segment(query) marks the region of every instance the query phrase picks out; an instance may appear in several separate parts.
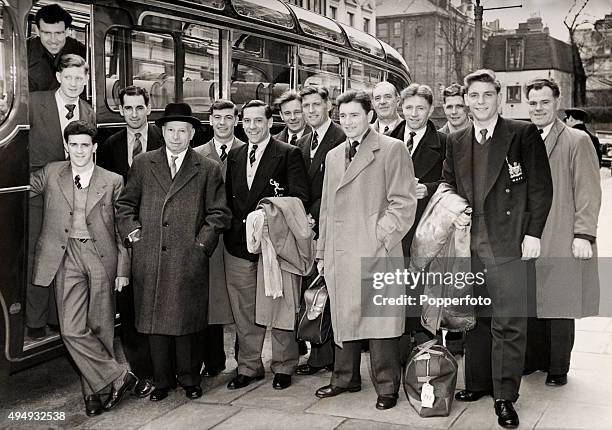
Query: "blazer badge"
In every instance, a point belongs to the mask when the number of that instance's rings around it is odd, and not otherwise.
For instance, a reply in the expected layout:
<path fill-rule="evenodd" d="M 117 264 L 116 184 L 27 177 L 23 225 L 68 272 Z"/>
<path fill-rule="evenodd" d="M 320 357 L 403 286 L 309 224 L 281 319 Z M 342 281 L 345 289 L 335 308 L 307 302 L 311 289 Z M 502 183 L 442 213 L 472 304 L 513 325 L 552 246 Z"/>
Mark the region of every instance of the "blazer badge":
<path fill-rule="evenodd" d="M 506 158 L 506 162 L 508 166 L 509 174 L 510 179 L 512 183 L 518 183 L 524 181 L 524 176 L 521 164 L 519 164 L 521 163 L 516 161 L 512 163 L 509 162 L 507 156 Z"/>
<path fill-rule="evenodd" d="M 274 197 L 283 197 L 283 192 L 285 189 L 286 188 L 280 187 L 280 184 L 272 178 L 271 178 L 269 183 L 274 187 Z"/>

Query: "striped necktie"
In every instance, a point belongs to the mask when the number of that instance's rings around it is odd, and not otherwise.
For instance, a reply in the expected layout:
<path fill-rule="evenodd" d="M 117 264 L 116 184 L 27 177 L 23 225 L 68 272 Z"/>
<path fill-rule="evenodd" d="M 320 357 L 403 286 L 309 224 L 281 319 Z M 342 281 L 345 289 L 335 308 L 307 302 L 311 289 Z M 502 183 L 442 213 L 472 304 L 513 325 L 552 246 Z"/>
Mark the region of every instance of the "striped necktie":
<path fill-rule="evenodd" d="M 258 145 L 257 144 L 253 144 L 249 156 L 249 161 L 252 167 L 256 160 L 256 151 L 258 147 Z"/>

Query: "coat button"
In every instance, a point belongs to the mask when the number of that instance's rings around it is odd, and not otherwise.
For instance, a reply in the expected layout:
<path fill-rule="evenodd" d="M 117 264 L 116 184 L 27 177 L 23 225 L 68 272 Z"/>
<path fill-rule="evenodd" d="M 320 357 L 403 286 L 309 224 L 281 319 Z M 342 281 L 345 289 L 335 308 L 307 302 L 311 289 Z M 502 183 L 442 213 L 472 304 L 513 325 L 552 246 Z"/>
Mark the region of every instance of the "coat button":
<path fill-rule="evenodd" d="M 246 219 L 244 219 L 242 221 L 244 225 L 246 223 Z"/>
<path fill-rule="evenodd" d="M 507 212 L 506 210 L 506 215 L 510 215 L 511 213 L 511 212 L 509 209 Z"/>
<path fill-rule="evenodd" d="M 163 227 L 168 227 L 169 226 L 168 222 L 164 222 L 163 225 Z"/>
<path fill-rule="evenodd" d="M 508 188 L 506 188 L 505 191 L 506 193 L 510 193 L 510 189 Z"/>
<path fill-rule="evenodd" d="M 67 229 L 64 230 L 66 234 L 67 233 L 70 231 Z"/>
<path fill-rule="evenodd" d="M 167 249 L 167 247 L 166 246 L 162 246 L 161 250 L 162 248 L 162 251 L 166 251 Z"/>
<path fill-rule="evenodd" d="M 62 244 L 61 249 L 65 249 L 65 246 L 63 245 Z"/>
<path fill-rule="evenodd" d="M 69 215 L 73 215 L 73 212 L 71 211 L 70 210 Z"/>

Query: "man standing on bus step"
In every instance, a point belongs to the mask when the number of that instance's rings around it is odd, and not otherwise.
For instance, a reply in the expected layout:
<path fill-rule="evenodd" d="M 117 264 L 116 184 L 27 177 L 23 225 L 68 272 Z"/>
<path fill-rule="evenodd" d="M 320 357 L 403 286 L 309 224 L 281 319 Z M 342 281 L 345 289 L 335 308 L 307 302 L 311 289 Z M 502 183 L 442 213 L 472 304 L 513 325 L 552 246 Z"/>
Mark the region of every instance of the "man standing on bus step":
<path fill-rule="evenodd" d="M 56 4 L 50 4 L 40 8 L 35 16 L 35 22 L 38 28 L 38 37 L 33 37 L 27 40 L 29 92 L 54 90 L 59 86 L 55 74 L 61 57 L 66 54 L 77 54 L 85 59 L 86 53 L 86 48 L 82 43 L 71 37 L 67 37 L 67 31 L 73 21 L 71 15 L 60 6 Z"/>
<path fill-rule="evenodd" d="M 128 86 L 119 92 L 120 105 L 119 110 L 126 122 L 126 127 L 109 137 L 99 148 L 96 155 L 96 163 L 101 167 L 121 175 L 126 183 L 129 169 L 137 155 L 165 146 L 161 132 L 157 126 L 148 124 L 147 118 L 151 111 L 150 98 L 146 89 L 136 86 Z M 139 383 L 134 390 L 136 396 L 142 398 L 148 396 L 153 389 L 151 382 L 153 375 L 153 371 L 147 335 L 139 334 L 135 327 L 134 288 L 128 288 L 117 294 L 117 307 L 121 317 L 121 338 L 126 357 L 132 370 L 139 379 Z"/>
<path fill-rule="evenodd" d="M 265 197 L 298 197 L 305 205 L 308 201 L 308 188 L 305 167 L 299 148 L 276 140 L 269 134 L 273 123 L 271 108 L 260 100 L 251 100 L 242 107 L 243 126 L 249 144 L 232 149 L 228 155 L 226 178 L 226 193 L 232 214 L 231 228 L 224 234 L 225 251 L 224 256 L 228 292 L 235 322 L 239 349 L 237 376 L 228 383 L 228 389 L 239 389 L 265 377 L 263 363 L 261 357 L 266 328 L 256 324 L 255 319 L 258 255 L 248 253 L 246 241 L 246 219 L 248 214 L 256 209 L 258 202 Z M 272 327 L 272 355 L 271 368 L 274 373 L 273 388 L 284 389 L 291 385 L 291 378 L 299 359 L 298 346 L 293 332 Z"/>
<path fill-rule="evenodd" d="M 202 340 L 203 348 L 203 366 L 202 375 L 208 377 L 215 377 L 225 369 L 226 356 L 224 348 L 224 342 L 223 325 L 233 323 L 234 321 L 229 300 L 226 278 L 226 272 L 223 255 L 224 251 L 223 236 L 220 236 L 219 243 L 210 259 L 208 319 L 208 325 L 203 332 Z M 223 178 L 225 182 L 227 167 L 227 158 L 230 150 L 246 145 L 234 136 L 235 127 L 238 122 L 238 110 L 234 103 L 228 100 L 218 99 L 211 105 L 209 119 L 214 134 L 212 139 L 203 145 L 194 148 L 196 152 L 221 164 Z"/>
<path fill-rule="evenodd" d="M 377 117 L 372 125 L 377 132 L 397 138 L 402 139 L 398 135 L 399 130 L 396 131 L 402 120 L 398 112 L 399 106 L 399 94 L 397 89 L 392 83 L 384 81 L 375 85 L 372 95 L 372 104 Z"/>
<path fill-rule="evenodd" d="M 300 147 L 308 175 L 308 183 L 310 194 L 310 199 L 306 211 L 315 219 L 314 230 L 317 237 L 319 232 L 319 219 L 321 199 L 325 169 L 325 159 L 328 152 L 345 141 L 346 136 L 341 127 L 331 121 L 329 113 L 332 108 L 327 87 L 306 86 L 300 92 L 307 122 L 315 132 L 306 135 L 296 143 Z M 311 344 L 311 351 L 307 363 L 300 365 L 296 368 L 296 375 L 311 375 L 325 368 L 329 370 L 333 370 L 334 356 L 334 349 L 333 338 L 320 345 Z M 317 275 L 316 271 L 312 275 L 303 278 L 303 290 L 307 287 Z"/>
<path fill-rule="evenodd" d="M 295 90 L 288 90 L 282 94 L 279 98 L 275 100 L 274 104 L 278 107 L 280 115 L 286 125 L 281 132 L 272 137 L 282 142 L 289 143 L 295 146 L 298 140 L 312 131 L 311 127 L 307 124 L 304 118 L 302 106 L 302 101 L 300 96 Z"/>
<path fill-rule="evenodd" d="M 565 116 L 566 114 L 565 122 L 568 126 L 585 132 L 589 137 L 593 145 L 597 155 L 599 161 L 600 167 L 602 162 L 602 152 L 600 143 L 599 139 L 588 130 L 585 124 L 588 120 L 588 114 L 584 110 L 575 108 L 565 109 Z"/>
<path fill-rule="evenodd" d="M 30 171 L 35 171 L 43 167 L 49 162 L 65 160 L 68 156 L 65 147 L 63 132 L 69 122 L 81 119 L 95 126 L 95 115 L 91 106 L 79 97 L 83 90 L 88 78 L 88 65 L 82 57 L 72 54 L 68 54 L 61 57 L 55 77 L 60 86 L 57 90 L 30 93 L 29 114 L 30 129 L 29 138 Z M 46 335 L 45 325 L 49 323 L 53 325 L 58 324 L 54 315 L 56 306 L 52 288 L 41 288 L 30 284 L 27 291 L 26 316 L 27 336 L 33 339 L 39 339 Z M 30 198 L 29 207 L 29 267 L 31 267 L 35 247 L 42 224 L 43 210 L 43 202 L 41 197 Z"/>
<path fill-rule="evenodd" d="M 472 217 L 462 214 L 455 222 L 456 228 L 464 228 L 471 222 L 472 273 L 484 273 L 485 281 L 482 285 L 474 284 L 474 297 L 490 297 L 492 305 L 475 307 L 477 319 L 475 328 L 467 332 L 465 337 L 466 389 L 455 394 L 456 400 L 471 402 L 492 393 L 499 426 L 515 429 L 519 424 L 519 418 L 513 406 L 519 395 L 519 388 L 524 364 L 529 294 L 536 285 L 528 285 L 535 276 L 534 259 L 540 255 L 540 238 L 551 206 L 553 191 L 550 168 L 544 144 L 534 124 L 502 118 L 497 114 L 501 101 L 500 86 L 493 71 L 482 69 L 465 76 L 466 102 L 473 116 L 473 126 L 451 134 L 448 141 L 442 180 L 456 187 L 458 194 L 467 199 L 473 209 Z"/>
<path fill-rule="evenodd" d="M 471 126 L 471 121 L 468 115 L 468 110 L 465 104 L 464 97 L 464 88 L 460 84 L 454 83 L 443 90 L 443 107 L 447 122 L 438 131 L 447 135 L 451 133 Z"/>
<path fill-rule="evenodd" d="M 53 162 L 31 174 L 31 195 L 42 195 L 45 201 L 43 228 L 36 247 L 32 283 L 47 287 L 55 277 L 59 321 L 62 338 L 81 375 L 81 382 L 87 416 L 98 415 L 104 410 L 98 393 L 112 383 L 113 389 L 105 408 L 110 409 L 118 404 L 126 392 L 135 386 L 137 379 L 127 368 L 116 361 L 113 354 L 114 318 L 113 290 L 118 291 L 129 284 L 130 266 L 129 255 L 116 228 L 114 205 L 121 191 L 123 182 L 120 176 L 94 165 L 96 127 L 84 121 L 73 121 L 65 129 L 65 148 L 71 160 Z"/>
<path fill-rule="evenodd" d="M 531 120 L 539 129 L 544 140 L 551 168 L 554 192 L 552 205 L 541 239 L 541 256 L 536 263 L 537 276 L 537 313 L 530 318 L 528 324 L 525 374 L 538 370 L 547 371 L 546 386 L 566 385 L 574 339 L 574 319 L 599 315 L 599 285 L 596 238 L 598 217 L 601 204 L 601 193 L 599 167 L 597 156 L 586 134 L 565 125 L 557 118 L 560 90 L 557 83 L 547 78 L 541 78 L 528 83 L 525 90 Z"/>

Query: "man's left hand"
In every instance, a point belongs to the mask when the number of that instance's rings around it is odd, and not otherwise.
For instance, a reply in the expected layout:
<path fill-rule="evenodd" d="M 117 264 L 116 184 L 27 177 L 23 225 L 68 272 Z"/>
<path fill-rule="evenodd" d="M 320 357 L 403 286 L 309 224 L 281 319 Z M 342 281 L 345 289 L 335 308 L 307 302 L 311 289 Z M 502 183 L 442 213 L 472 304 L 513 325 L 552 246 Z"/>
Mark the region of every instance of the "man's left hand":
<path fill-rule="evenodd" d="M 123 287 L 129 285 L 129 278 L 127 277 L 121 277 L 117 276 L 115 280 L 115 286 L 114 290 L 120 292 L 122 291 Z"/>
<path fill-rule="evenodd" d="M 538 258 L 540 255 L 540 239 L 532 236 L 526 235 L 523 240 L 521 247 L 522 251 L 522 260 L 526 260 Z"/>
<path fill-rule="evenodd" d="M 421 199 L 425 198 L 428 194 L 427 187 L 423 184 L 417 184 L 416 187 L 416 195 L 417 199 Z"/>
<path fill-rule="evenodd" d="M 572 244 L 572 250 L 573 256 L 577 259 L 584 259 L 584 260 L 592 258 L 593 254 L 592 247 L 591 243 L 588 240 L 580 238 L 574 238 Z"/>

